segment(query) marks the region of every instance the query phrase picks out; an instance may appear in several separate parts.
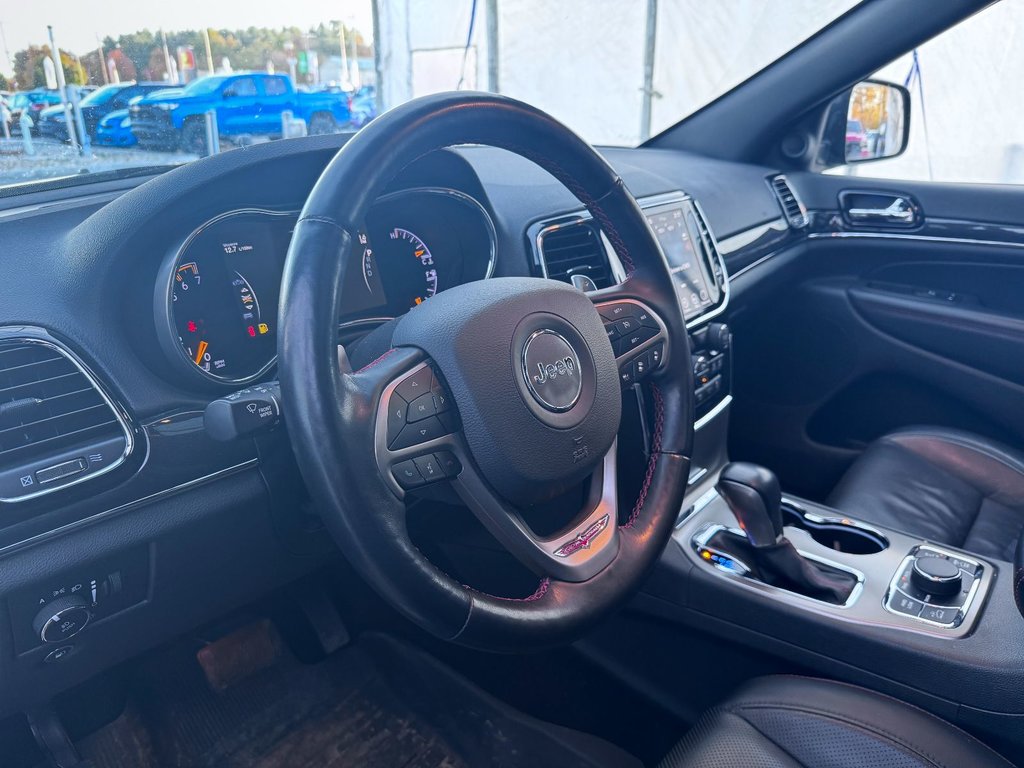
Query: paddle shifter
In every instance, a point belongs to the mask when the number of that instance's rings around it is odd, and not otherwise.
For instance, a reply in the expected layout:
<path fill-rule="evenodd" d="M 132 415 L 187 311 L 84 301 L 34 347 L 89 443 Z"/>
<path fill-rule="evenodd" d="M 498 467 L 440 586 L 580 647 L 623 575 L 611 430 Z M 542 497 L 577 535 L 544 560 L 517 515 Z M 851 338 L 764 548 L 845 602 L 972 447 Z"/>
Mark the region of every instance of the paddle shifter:
<path fill-rule="evenodd" d="M 755 577 L 766 583 L 829 602 L 843 605 L 851 592 L 855 582 L 852 576 L 836 569 L 804 559 L 783 534 L 780 486 L 777 477 L 768 469 L 751 463 L 735 462 L 729 464 L 722 470 L 716 488 L 719 494 L 727 503 L 746 535 L 746 539 L 727 533 L 720 534 L 716 545 L 730 552 L 753 568 Z"/>

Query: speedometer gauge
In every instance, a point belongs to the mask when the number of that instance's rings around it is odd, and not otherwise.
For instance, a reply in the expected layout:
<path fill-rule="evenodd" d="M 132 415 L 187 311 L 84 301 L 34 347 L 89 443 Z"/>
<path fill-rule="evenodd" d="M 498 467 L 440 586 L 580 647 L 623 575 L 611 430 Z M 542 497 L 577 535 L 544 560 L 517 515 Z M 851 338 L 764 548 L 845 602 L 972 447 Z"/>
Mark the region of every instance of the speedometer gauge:
<path fill-rule="evenodd" d="M 420 237 L 407 229 L 396 227 L 390 233 L 391 240 L 396 241 L 397 251 L 401 260 L 414 260 L 418 262 L 417 269 L 409 270 L 408 274 L 415 277 L 415 282 L 410 281 L 409 290 L 410 295 L 409 306 L 415 306 L 434 296 L 438 290 L 438 274 L 434 259 L 429 248 Z"/>
<path fill-rule="evenodd" d="M 262 374 L 273 364 L 276 353 L 276 323 L 281 274 L 295 215 L 267 211 L 245 210 L 228 213 L 209 222 L 192 234 L 176 254 L 171 267 L 167 289 L 165 322 L 169 337 L 166 342 L 191 370 L 206 378 L 233 383 L 246 382 Z"/>

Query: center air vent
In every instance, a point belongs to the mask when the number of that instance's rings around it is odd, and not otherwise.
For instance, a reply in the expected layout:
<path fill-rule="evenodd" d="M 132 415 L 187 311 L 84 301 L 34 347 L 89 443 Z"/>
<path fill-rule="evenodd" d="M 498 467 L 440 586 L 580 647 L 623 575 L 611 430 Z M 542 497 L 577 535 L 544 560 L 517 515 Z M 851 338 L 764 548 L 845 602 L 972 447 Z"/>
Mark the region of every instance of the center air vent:
<path fill-rule="evenodd" d="M 49 338 L 0 338 L 0 500 L 23 500 L 110 470 L 123 462 L 131 447 L 131 432 L 111 402 L 84 368 L 71 354 Z"/>
<path fill-rule="evenodd" d="M 806 210 L 793 189 L 784 175 L 779 175 L 771 178 L 770 183 L 788 222 L 793 228 L 803 228 L 809 223 L 807 217 Z"/>
<path fill-rule="evenodd" d="M 562 225 L 552 226 L 542 231 L 539 237 L 540 257 L 548 278 L 570 283 L 573 275 L 580 274 L 590 278 L 598 288 L 605 288 L 612 284 L 610 268 L 604 247 L 597 228 L 589 220 Z"/>

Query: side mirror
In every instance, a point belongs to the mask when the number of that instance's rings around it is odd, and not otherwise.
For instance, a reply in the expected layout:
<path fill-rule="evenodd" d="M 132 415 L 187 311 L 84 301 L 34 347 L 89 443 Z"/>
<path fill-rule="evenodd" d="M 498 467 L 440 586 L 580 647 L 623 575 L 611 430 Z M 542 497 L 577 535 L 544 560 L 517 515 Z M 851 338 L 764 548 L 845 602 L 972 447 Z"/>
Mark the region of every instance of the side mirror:
<path fill-rule="evenodd" d="M 881 81 L 868 80 L 858 84 L 835 99 L 829 106 L 820 143 L 819 162 L 826 167 L 867 162 L 897 156 L 907 148 L 910 124 L 910 93 L 905 87 Z"/>

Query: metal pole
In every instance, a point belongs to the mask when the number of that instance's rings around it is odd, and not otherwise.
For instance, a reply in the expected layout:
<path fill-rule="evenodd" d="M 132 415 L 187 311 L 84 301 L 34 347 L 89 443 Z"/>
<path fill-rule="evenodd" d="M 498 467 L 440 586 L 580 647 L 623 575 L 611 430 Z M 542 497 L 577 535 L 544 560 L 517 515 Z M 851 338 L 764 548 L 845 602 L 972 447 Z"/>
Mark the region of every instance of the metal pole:
<path fill-rule="evenodd" d="M 170 84 L 171 80 L 172 74 L 171 66 L 171 62 L 165 33 L 161 28 L 160 32 L 162 39 L 162 47 L 165 64 L 165 70 L 167 75 L 167 79 Z"/>
<path fill-rule="evenodd" d="M 219 136 L 218 132 L 216 111 L 211 109 L 204 114 L 207 150 L 209 155 L 214 155 L 219 153 Z"/>
<path fill-rule="evenodd" d="M 498 0 L 487 0 L 486 7 L 486 34 L 488 65 L 487 75 L 488 79 L 488 91 L 495 93 L 500 93 L 499 74 L 499 33 Z"/>
<path fill-rule="evenodd" d="M 205 51 L 208 67 L 208 74 L 210 75 L 214 74 L 214 65 L 212 55 L 212 51 L 208 27 L 203 27 L 203 34 L 205 47 Z"/>
<path fill-rule="evenodd" d="M 77 86 L 70 86 L 68 89 L 71 96 L 77 134 L 81 139 L 81 154 L 85 157 L 92 157 L 90 138 L 86 129 L 80 105 L 80 92 Z"/>
<path fill-rule="evenodd" d="M 83 147 L 79 144 L 76 134 L 72 107 L 61 62 L 59 49 L 56 45 L 52 25 L 47 26 L 52 59 L 54 64 L 58 87 L 61 93 L 65 118 L 65 123 L 70 143 L 81 151 Z"/>
<path fill-rule="evenodd" d="M 345 26 L 343 22 L 339 22 L 339 35 L 341 55 L 341 64 L 342 84 L 349 79 L 349 69 L 347 48 L 346 43 Z"/>
<path fill-rule="evenodd" d="M 657 21 L 658 0 L 647 0 L 647 9 L 643 69 L 643 80 L 640 137 L 641 142 L 648 140 L 651 134 L 652 104 L 654 94 L 653 85 L 655 53 Z"/>
<path fill-rule="evenodd" d="M 102 42 L 97 35 L 97 51 L 99 58 L 99 65 L 101 70 L 103 82 L 105 84 L 110 84 L 110 80 L 106 65 L 105 54 L 103 50 Z"/>
<path fill-rule="evenodd" d="M 8 64 L 9 69 L 13 72 L 14 70 L 14 63 L 9 50 L 7 42 L 3 23 L 0 21 L 0 42 L 3 46 L 5 58 Z"/>

